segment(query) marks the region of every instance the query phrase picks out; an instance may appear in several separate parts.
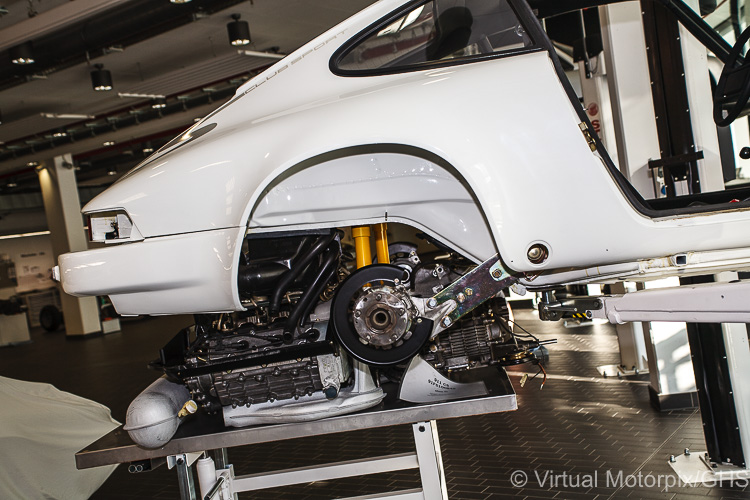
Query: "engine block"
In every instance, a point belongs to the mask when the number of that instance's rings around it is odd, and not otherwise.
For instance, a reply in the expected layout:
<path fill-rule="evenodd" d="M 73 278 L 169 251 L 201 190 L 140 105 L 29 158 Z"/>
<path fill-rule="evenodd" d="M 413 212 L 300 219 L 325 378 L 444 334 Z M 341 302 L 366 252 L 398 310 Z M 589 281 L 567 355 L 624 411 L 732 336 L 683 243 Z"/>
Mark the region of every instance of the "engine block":
<path fill-rule="evenodd" d="M 225 371 L 187 378 L 185 382 L 196 402 L 205 406 L 213 398 L 218 399 L 220 405 L 234 407 L 284 399 L 296 399 L 304 395 L 311 395 L 315 392 L 323 389 L 316 357 L 308 357 L 303 359 L 257 365 L 252 367 L 224 372 Z"/>

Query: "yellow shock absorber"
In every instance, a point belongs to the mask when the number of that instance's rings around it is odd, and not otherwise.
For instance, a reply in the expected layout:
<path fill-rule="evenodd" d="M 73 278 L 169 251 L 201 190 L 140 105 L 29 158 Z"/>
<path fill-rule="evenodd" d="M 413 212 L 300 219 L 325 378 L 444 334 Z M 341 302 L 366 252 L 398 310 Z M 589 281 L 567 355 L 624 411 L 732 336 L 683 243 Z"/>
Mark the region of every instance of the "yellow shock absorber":
<path fill-rule="evenodd" d="M 375 233 L 375 241 L 377 260 L 379 264 L 390 264 L 390 260 L 388 246 L 388 240 L 386 232 L 387 228 L 387 223 L 380 223 L 373 226 Z"/>
<path fill-rule="evenodd" d="M 358 226 L 352 228 L 352 235 L 355 241 L 356 257 L 356 265 L 357 269 L 372 264 L 372 259 L 371 255 L 370 242 L 371 231 L 369 226 Z"/>

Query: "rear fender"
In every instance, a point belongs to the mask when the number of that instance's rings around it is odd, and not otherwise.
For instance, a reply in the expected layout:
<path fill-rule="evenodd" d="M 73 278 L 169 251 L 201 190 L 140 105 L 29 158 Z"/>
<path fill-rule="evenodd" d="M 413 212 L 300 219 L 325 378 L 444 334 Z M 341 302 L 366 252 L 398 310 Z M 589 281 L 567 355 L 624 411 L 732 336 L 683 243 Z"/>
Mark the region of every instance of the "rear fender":
<path fill-rule="evenodd" d="M 497 252 L 484 212 L 471 189 L 456 170 L 440 158 L 423 150 L 397 145 L 378 145 L 344 149 L 321 155 L 299 164 L 267 183 L 252 210 L 248 225 L 249 232 L 287 231 L 293 229 L 321 227 L 342 227 L 388 221 L 405 223 L 421 230 L 478 263 L 482 262 Z"/>

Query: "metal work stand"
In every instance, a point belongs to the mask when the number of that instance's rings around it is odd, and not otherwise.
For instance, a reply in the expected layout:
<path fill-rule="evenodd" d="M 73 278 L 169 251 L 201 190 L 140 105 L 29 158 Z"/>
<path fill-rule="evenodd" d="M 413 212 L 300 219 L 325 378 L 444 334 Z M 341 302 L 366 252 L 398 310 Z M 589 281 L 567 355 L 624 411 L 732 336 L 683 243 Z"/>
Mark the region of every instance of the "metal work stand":
<path fill-rule="evenodd" d="M 228 500 L 235 498 L 235 493 L 303 483 L 410 469 L 420 469 L 422 488 L 358 497 L 355 500 L 394 499 L 448 499 L 438 435 L 436 420 L 513 410 L 517 408 L 516 396 L 504 370 L 489 368 L 464 373 L 461 382 L 484 381 L 488 395 L 440 403 L 422 404 L 408 403 L 398 399 L 396 384 L 385 386 L 386 398 L 378 406 L 358 413 L 309 422 L 279 424 L 241 428 L 225 428 L 221 420 L 197 413 L 192 420 L 183 424 L 174 438 L 163 448 L 155 450 L 143 449 L 134 444 L 122 428 L 118 428 L 75 455 L 77 467 L 81 469 L 110 464 L 129 463 L 129 470 L 136 472 L 148 470 L 166 461 L 169 468 L 177 471 L 182 500 L 211 497 L 215 499 Z M 226 449 L 231 447 L 403 424 L 411 424 L 415 441 L 415 452 L 234 477 L 233 466 L 228 464 Z M 192 464 L 196 462 L 201 495 L 197 496 Z"/>

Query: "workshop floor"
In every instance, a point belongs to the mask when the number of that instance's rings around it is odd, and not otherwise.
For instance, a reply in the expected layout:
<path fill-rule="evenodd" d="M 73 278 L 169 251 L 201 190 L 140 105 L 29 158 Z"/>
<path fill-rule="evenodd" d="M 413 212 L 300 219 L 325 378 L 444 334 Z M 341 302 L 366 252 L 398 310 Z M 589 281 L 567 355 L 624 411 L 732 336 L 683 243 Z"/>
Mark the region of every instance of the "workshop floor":
<path fill-rule="evenodd" d="M 450 499 L 549 498 L 619 498 L 662 499 L 702 497 L 750 499 L 750 489 L 737 486 L 664 488 L 665 477 L 673 475 L 666 459 L 684 449 L 705 449 L 699 413 L 695 409 L 658 413 L 650 407 L 646 377 L 635 380 L 602 379 L 595 367 L 618 362 L 615 329 L 608 325 L 593 325 L 567 329 L 560 323 L 541 323 L 528 311 L 517 311 L 516 320 L 541 338 L 558 338 L 558 343 L 549 347 L 548 381 L 540 391 L 541 376 L 520 387 L 521 372 L 536 370 L 533 366 L 514 367 L 508 371 L 518 394 L 518 411 L 439 421 L 438 425 Z M 191 322 L 189 317 L 163 317 L 124 322 L 122 332 L 84 340 L 67 340 L 62 333 L 32 332 L 32 343 L 0 349 L 0 376 L 51 383 L 58 388 L 110 406 L 114 418 L 122 422 L 129 402 L 158 375 L 145 367 L 159 349 L 181 326 Z M 401 426 L 229 449 L 229 460 L 241 474 L 412 451 L 411 427 Z M 329 499 L 417 487 L 420 479 L 416 470 L 347 480 L 327 481 L 239 495 L 246 499 Z M 164 468 L 133 476 L 121 465 L 92 499 L 180 498 L 175 473 Z M 514 487 L 510 479 L 523 478 L 522 470 L 529 479 L 524 487 Z M 661 480 L 662 486 L 646 487 Z"/>

